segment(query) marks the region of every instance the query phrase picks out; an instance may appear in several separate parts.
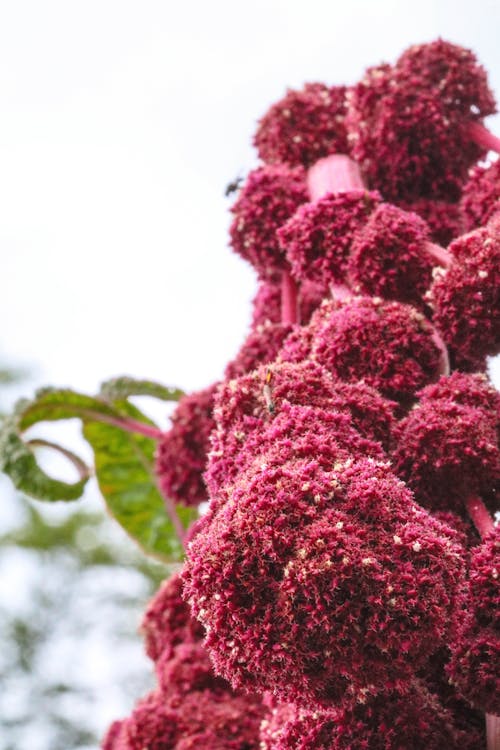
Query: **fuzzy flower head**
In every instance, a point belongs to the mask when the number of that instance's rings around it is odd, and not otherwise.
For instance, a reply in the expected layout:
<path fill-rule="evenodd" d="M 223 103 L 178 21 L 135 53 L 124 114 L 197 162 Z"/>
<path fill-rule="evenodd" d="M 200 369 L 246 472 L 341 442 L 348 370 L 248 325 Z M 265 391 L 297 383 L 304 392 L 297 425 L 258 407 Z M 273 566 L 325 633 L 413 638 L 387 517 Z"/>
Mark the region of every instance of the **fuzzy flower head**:
<path fill-rule="evenodd" d="M 163 493 L 177 502 L 190 506 L 195 506 L 208 499 L 203 476 L 206 464 L 209 445 L 209 437 L 215 425 L 212 417 L 213 397 L 218 384 L 217 383 L 205 389 L 182 397 L 171 418 L 172 426 L 170 430 L 164 433 L 157 445 L 155 460 L 155 469 L 160 487 Z"/>
<path fill-rule="evenodd" d="M 394 301 L 386 302 L 379 298 L 363 297 L 354 297 L 341 304 L 324 304 L 312 318 L 309 326 L 303 328 L 298 335 L 299 341 L 287 341 L 279 356 L 282 360 L 295 359 L 298 353 L 319 363 L 335 377 L 348 382 L 362 380 L 388 398 L 400 401 L 412 398 L 416 390 L 437 379 L 446 367 L 446 354 L 433 328 L 423 315 L 410 306 Z"/>
<path fill-rule="evenodd" d="M 293 450 L 292 440 L 286 433 L 291 405 L 317 410 L 304 413 L 303 420 L 317 415 L 320 408 L 327 416 L 322 428 L 326 430 L 325 445 L 343 435 L 343 442 L 351 451 L 356 444 L 361 452 L 381 456 L 381 448 L 388 450 L 390 444 L 396 405 L 384 398 L 364 382 L 348 383 L 333 379 L 326 370 L 314 362 L 307 360 L 299 363 L 273 363 L 221 386 L 217 395 L 214 412 L 217 428 L 212 434 L 212 448 L 205 477 L 212 499 L 224 485 L 231 484 L 245 466 L 264 451 L 264 445 L 269 445 L 266 454 L 274 447 L 278 430 L 285 431 L 286 443 Z M 306 423 L 305 435 L 314 434 L 315 426 L 311 421 L 312 431 Z M 336 433 L 332 434 L 333 424 L 328 427 L 328 419 L 335 420 Z M 279 417 L 284 409 L 288 416 Z M 280 441 L 281 451 L 286 448 Z"/>
<path fill-rule="evenodd" d="M 233 488 L 231 496 L 206 529 L 191 542 L 185 571 L 186 593 L 195 614 L 207 628 L 207 645 L 217 671 L 238 687 L 273 691 L 279 698 L 314 705 L 318 702 L 328 705 L 347 694 L 355 697 L 362 691 L 408 679 L 418 662 L 429 657 L 447 635 L 461 577 L 460 549 L 443 530 L 442 526 L 414 504 L 410 493 L 386 465 L 367 459 L 355 462 L 349 459 L 326 472 L 313 457 L 279 465 L 256 467 Z"/>
<path fill-rule="evenodd" d="M 452 659 L 447 671 L 451 680 L 463 697 L 478 709 L 500 717 L 500 528 L 495 528 L 472 552 L 470 563 L 469 584 L 469 597 L 465 616 L 459 637 L 451 644 Z"/>
<path fill-rule="evenodd" d="M 393 455 L 394 468 L 397 474 L 406 481 L 415 494 L 417 501 L 430 508 L 463 512 L 464 504 L 469 497 L 479 495 L 487 502 L 500 487 L 500 454 L 496 426 L 489 415 L 485 415 L 482 410 L 443 399 L 434 400 L 426 398 L 399 424 L 396 435 L 397 445 Z"/>
<path fill-rule="evenodd" d="M 470 231 L 485 225 L 496 212 L 500 212 L 500 160 L 497 160 L 487 167 L 477 166 L 471 170 L 469 179 L 464 188 L 461 205 L 466 231 Z"/>
<path fill-rule="evenodd" d="M 308 200 L 304 171 L 300 168 L 291 169 L 284 166 L 266 166 L 256 169 L 250 173 L 231 210 L 235 217 L 230 228 L 231 244 L 235 252 L 251 263 L 261 278 L 265 279 L 277 273 L 288 270 L 288 266 L 285 255 L 278 243 L 276 232 L 296 210 L 298 206 Z"/>
<path fill-rule="evenodd" d="M 342 86 L 329 87 L 321 83 L 307 83 L 301 91 L 289 90 L 284 98 L 274 104 L 260 120 L 254 139 L 254 143 L 262 160 L 269 164 L 287 164 L 291 166 L 309 166 L 318 159 L 333 153 L 347 153 L 348 147 L 344 119 L 346 108 L 346 87 Z"/>
<path fill-rule="evenodd" d="M 264 322 L 252 329 L 243 343 L 235 358 L 228 363 L 225 370 L 225 378 L 231 380 L 252 371 L 261 365 L 273 362 L 293 328 L 290 324 Z"/>
<path fill-rule="evenodd" d="M 164 581 L 158 591 L 148 605 L 141 624 L 141 629 L 145 639 L 146 653 L 155 663 L 163 653 L 167 658 L 171 658 L 175 648 L 180 644 L 191 644 L 200 642 L 204 634 L 203 628 L 198 621 L 193 618 L 189 608 L 182 598 L 182 580 L 179 574 L 175 574 Z"/>
<path fill-rule="evenodd" d="M 473 142 L 467 132 L 467 125 L 479 117 L 471 110 L 473 106 L 491 111 L 481 90 L 473 101 L 465 95 L 466 106 L 452 106 L 448 95 L 442 96 L 438 81 L 431 87 L 428 82 L 435 77 L 436 66 L 414 75 L 411 60 L 420 59 L 424 66 L 426 45 L 408 50 L 406 57 L 402 56 L 394 68 L 386 64 L 368 69 L 362 81 L 349 91 L 346 121 L 353 158 L 358 161 L 371 188 L 380 190 L 385 199 L 396 203 L 427 198 L 455 201 L 460 198 L 461 188 L 466 179 L 469 167 L 485 154 L 484 149 Z M 452 91 L 454 83 L 450 82 L 448 90 Z"/>
<path fill-rule="evenodd" d="M 379 193 L 357 189 L 338 193 L 329 193 L 317 201 L 303 204 L 278 232 L 279 241 L 286 254 L 294 275 L 299 280 L 309 280 L 319 284 L 342 283 L 344 278 L 346 264 L 352 241 L 354 232 L 364 224 L 368 217 L 380 200 Z"/>
<path fill-rule="evenodd" d="M 485 356 L 500 353 L 500 219 L 494 217 L 487 226 L 476 230 L 455 240 L 448 249 L 455 259 L 450 268 L 437 273 L 429 294 L 429 299 L 434 309 L 433 320 L 449 349 L 451 360 L 455 367 L 466 371 L 485 370 Z"/>
<path fill-rule="evenodd" d="M 433 259 L 426 251 L 426 244 L 429 240 L 429 230 L 426 224 L 417 214 L 408 212 L 389 203 L 382 203 L 373 212 L 364 226 L 356 232 L 347 265 L 347 272 L 353 292 L 397 300 L 420 308 L 424 306 L 423 297 L 431 282 L 432 276 Z"/>
<path fill-rule="evenodd" d="M 454 239 L 463 233 L 464 229 L 464 225 L 461 208 L 459 202 L 450 202 L 428 198 L 423 198 L 408 202 L 404 201 L 397 204 L 405 210 L 418 214 L 427 224 L 430 232 L 431 241 L 445 247 Z"/>
<path fill-rule="evenodd" d="M 430 750 L 477 750 L 484 741 L 484 733 L 473 725 L 463 728 L 458 717 L 453 712 L 439 704 L 435 697 L 420 684 L 416 682 L 408 685 L 404 691 L 392 690 L 388 693 L 370 696 L 354 705 L 340 707 L 334 710 L 310 711 L 292 705 L 277 706 L 263 723 L 261 730 L 262 750 L 352 750 L 356 748 L 371 750 L 395 750 L 423 748 Z"/>

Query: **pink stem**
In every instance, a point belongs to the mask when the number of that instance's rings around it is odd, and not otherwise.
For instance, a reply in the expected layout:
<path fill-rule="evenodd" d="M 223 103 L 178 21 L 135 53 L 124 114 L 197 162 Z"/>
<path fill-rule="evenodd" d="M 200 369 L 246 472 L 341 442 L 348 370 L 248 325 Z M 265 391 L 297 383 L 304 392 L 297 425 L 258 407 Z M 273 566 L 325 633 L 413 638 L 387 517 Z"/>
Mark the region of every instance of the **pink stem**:
<path fill-rule="evenodd" d="M 483 125 L 478 122 L 471 122 L 468 126 L 468 133 L 472 140 L 478 145 L 500 154 L 500 139 L 488 131 Z"/>
<path fill-rule="evenodd" d="M 328 193 L 336 193 L 345 192 L 353 190 L 364 190 L 364 186 L 358 165 L 346 155 L 338 154 L 334 154 L 319 160 L 308 170 L 307 179 L 307 184 L 311 201 L 316 201 Z"/>
<path fill-rule="evenodd" d="M 281 319 L 283 324 L 294 324 L 299 322 L 298 293 L 298 288 L 296 283 L 291 274 L 287 272 L 283 272 L 281 282 Z"/>
<path fill-rule="evenodd" d="M 451 255 L 447 250 L 436 244 L 429 242 L 425 242 L 424 247 L 425 251 L 437 262 L 437 264 L 447 269 L 452 265 L 453 259 Z"/>
<path fill-rule="evenodd" d="M 486 724 L 487 746 L 487 750 L 500 750 L 500 717 L 492 714 L 486 714 Z"/>
<path fill-rule="evenodd" d="M 121 419 L 102 414 L 96 414 L 96 421 L 103 422 L 120 428 L 126 431 L 143 435 L 158 441 L 161 438 L 163 433 L 159 428 L 131 419 L 125 418 Z"/>
<path fill-rule="evenodd" d="M 431 335 L 432 340 L 440 352 L 440 357 L 437 369 L 437 375 L 442 376 L 448 376 L 450 373 L 450 366 L 448 350 L 439 332 L 433 327 Z"/>
<path fill-rule="evenodd" d="M 483 538 L 494 529 L 494 521 L 480 498 L 473 496 L 466 501 L 466 508 L 469 515 L 481 537 Z"/>

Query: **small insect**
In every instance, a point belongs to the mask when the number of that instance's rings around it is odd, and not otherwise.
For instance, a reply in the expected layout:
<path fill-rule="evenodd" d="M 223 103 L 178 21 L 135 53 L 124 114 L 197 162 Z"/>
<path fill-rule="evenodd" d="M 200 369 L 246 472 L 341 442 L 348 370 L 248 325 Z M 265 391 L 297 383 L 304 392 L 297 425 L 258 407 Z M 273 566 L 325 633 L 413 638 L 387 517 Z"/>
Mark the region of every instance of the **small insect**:
<path fill-rule="evenodd" d="M 273 375 L 272 371 L 268 370 L 266 374 L 264 387 L 263 392 L 264 400 L 269 412 L 272 416 L 275 413 L 276 407 L 275 403 L 272 398 L 271 383 Z"/>
<path fill-rule="evenodd" d="M 238 190 L 240 186 L 243 181 L 243 177 L 242 176 L 238 176 L 232 181 L 228 183 L 225 189 L 225 196 L 227 197 Z"/>

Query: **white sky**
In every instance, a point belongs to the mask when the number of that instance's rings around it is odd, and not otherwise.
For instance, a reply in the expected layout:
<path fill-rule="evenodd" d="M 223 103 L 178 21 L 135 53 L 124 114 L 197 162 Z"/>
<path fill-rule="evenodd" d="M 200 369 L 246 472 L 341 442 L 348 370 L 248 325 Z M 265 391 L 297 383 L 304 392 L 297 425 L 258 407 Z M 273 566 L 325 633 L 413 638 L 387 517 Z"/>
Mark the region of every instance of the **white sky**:
<path fill-rule="evenodd" d="M 441 36 L 473 48 L 491 75 L 492 86 L 500 98 L 500 3 L 496 0 L 398 2 L 394 0 L 353 0 L 349 3 L 285 0 L 187 2 L 111 0 L 0 0 L 0 243 L 4 280 L 0 301 L 2 358 L 35 366 L 37 381 L 92 391 L 101 379 L 120 374 L 148 377 L 193 390 L 217 379 L 245 335 L 254 283 L 253 272 L 227 249 L 228 201 L 223 195 L 226 183 L 256 164 L 250 142 L 257 118 L 290 87 L 315 79 L 329 83 L 355 82 L 367 65 L 394 59 L 405 46 Z M 499 119 L 490 126 L 500 133 Z"/>

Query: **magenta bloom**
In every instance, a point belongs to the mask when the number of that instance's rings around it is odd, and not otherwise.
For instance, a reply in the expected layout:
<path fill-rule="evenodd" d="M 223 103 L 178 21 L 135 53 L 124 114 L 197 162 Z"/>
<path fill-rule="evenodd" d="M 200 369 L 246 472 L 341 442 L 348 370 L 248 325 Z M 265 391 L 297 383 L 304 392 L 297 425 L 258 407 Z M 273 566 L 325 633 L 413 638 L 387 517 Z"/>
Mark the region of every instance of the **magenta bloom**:
<path fill-rule="evenodd" d="M 206 487 L 203 478 L 209 445 L 209 436 L 214 427 L 212 412 L 214 394 L 218 384 L 217 383 L 205 389 L 182 397 L 171 418 L 173 427 L 162 436 L 156 448 L 155 468 L 160 488 L 165 496 L 185 505 L 195 506 L 207 499 Z"/>
<path fill-rule="evenodd" d="M 318 362 L 337 378 L 350 382 L 362 379 L 385 396 L 395 400 L 406 400 L 413 397 L 416 390 L 437 379 L 445 367 L 444 351 L 436 340 L 434 329 L 423 316 L 411 307 L 395 301 L 385 302 L 379 298 L 354 297 L 341 305 L 335 302 L 330 306 L 324 304 L 312 318 L 310 324 L 297 334 L 298 340 L 287 341 L 279 356 L 283 360 L 307 357 Z"/>
<path fill-rule="evenodd" d="M 234 359 L 227 364 L 225 371 L 226 379 L 231 380 L 255 369 L 263 364 L 273 362 L 293 328 L 291 324 L 273 323 L 264 323 L 251 330 Z"/>
<path fill-rule="evenodd" d="M 146 652 L 151 659 L 156 662 L 163 653 L 170 659 L 175 649 L 179 644 L 191 644 L 200 642 L 204 634 L 203 628 L 198 621 L 192 618 L 190 610 L 182 597 L 182 580 L 178 574 L 174 575 L 164 581 L 146 609 L 141 625 L 141 629 L 144 635 Z"/>
<path fill-rule="evenodd" d="M 460 550 L 440 524 L 415 505 L 408 490 L 394 476 L 387 465 L 368 459 L 353 463 L 350 459 L 325 472 L 313 456 L 281 465 L 256 467 L 234 486 L 230 498 L 213 518 L 211 524 L 191 542 L 185 571 L 186 593 L 195 614 L 207 628 L 207 644 L 217 671 L 231 681 L 234 687 L 273 691 L 279 698 L 311 705 L 333 703 L 347 694 L 352 696 L 405 680 L 439 645 L 448 632 L 457 601 L 462 565 Z"/>
<path fill-rule="evenodd" d="M 346 104 L 345 98 L 347 89 L 343 86 L 329 87 L 321 83 L 308 83 L 299 91 L 289 90 L 284 98 L 274 104 L 260 120 L 254 139 L 254 143 L 262 160 L 270 164 L 287 164 L 291 166 L 309 166 L 318 159 L 333 153 L 348 153 L 347 135 L 344 123 Z"/>
<path fill-rule="evenodd" d="M 228 682 L 221 677 L 216 676 L 207 652 L 200 642 L 189 643 L 185 642 L 175 646 L 173 653 L 167 649 L 162 653 L 156 664 L 156 673 L 160 690 L 170 700 L 182 700 L 182 697 L 194 691 L 209 690 L 215 692 L 232 692 Z"/>
<path fill-rule="evenodd" d="M 458 638 L 451 645 L 452 659 L 448 669 L 449 676 L 461 695 L 474 706 L 482 711 L 500 716 L 500 529 L 496 528 L 471 553 L 469 581 L 469 595 L 466 612 Z"/>
<path fill-rule="evenodd" d="M 284 166 L 259 167 L 249 174 L 247 180 L 231 210 L 235 217 L 230 228 L 231 245 L 236 252 L 253 265 L 261 278 L 266 279 L 276 273 L 289 270 L 285 255 L 278 243 L 276 232 L 296 210 L 298 206 L 308 200 L 304 171 L 300 168 L 291 169 Z"/>
<path fill-rule="evenodd" d="M 364 191 L 358 189 L 340 193 L 329 193 L 317 201 L 303 204 L 278 232 L 279 241 L 292 267 L 292 272 L 298 280 L 309 280 L 319 284 L 343 283 L 345 268 L 354 232 L 363 225 L 380 200 L 378 193 Z"/>
<path fill-rule="evenodd" d="M 391 204 L 382 203 L 372 213 L 365 224 L 356 232 L 347 264 L 347 272 L 353 292 L 397 300 L 420 308 L 425 307 L 423 298 L 432 280 L 432 269 L 436 262 L 426 249 L 426 245 L 429 241 L 429 230 L 426 224 L 417 214 L 407 212 Z"/>
<path fill-rule="evenodd" d="M 438 96 L 451 122 L 459 122 L 463 120 L 483 118 L 496 112 L 496 103 L 488 84 L 486 71 L 478 62 L 476 57 L 472 51 L 439 38 L 434 42 L 412 46 L 405 50 L 396 62 L 395 69 L 396 77 L 416 86 L 433 92 Z"/>
<path fill-rule="evenodd" d="M 431 240 L 441 246 L 445 247 L 454 239 L 463 233 L 465 229 L 460 204 L 457 202 L 446 202 L 446 201 L 421 198 L 410 202 L 401 202 L 397 204 L 402 208 L 417 214 L 427 223 L 431 236 Z"/>
<path fill-rule="evenodd" d="M 485 373 L 464 373 L 455 371 L 448 376 L 443 376 L 437 382 L 425 387 L 417 394 L 422 402 L 429 400 L 440 400 L 451 401 L 457 404 L 482 410 L 484 417 L 491 420 L 494 425 L 500 430 L 500 393 L 492 384 Z"/>
<path fill-rule="evenodd" d="M 401 56 L 394 68 L 386 65 L 368 69 L 363 80 L 350 91 L 346 121 L 354 159 L 358 161 L 371 188 L 380 190 L 384 198 L 395 203 L 430 198 L 453 202 L 458 200 L 470 166 L 487 153 L 471 139 L 470 126 L 495 111 L 495 105 L 484 74 L 470 51 L 441 41 L 413 47 Z"/>
<path fill-rule="evenodd" d="M 223 486 L 232 483 L 244 467 L 254 460 L 253 452 L 259 458 L 264 450 L 267 454 L 266 461 L 277 437 L 276 430 L 287 430 L 287 415 L 270 428 L 284 409 L 290 416 L 290 405 L 307 406 L 304 416 L 305 421 L 321 409 L 326 413 L 326 421 L 321 421 L 320 430 L 326 430 L 325 447 L 333 441 L 340 441 L 351 451 L 356 444 L 361 452 L 381 456 L 381 446 L 387 451 L 391 442 L 395 405 L 364 383 L 346 383 L 333 379 L 328 372 L 312 361 L 297 363 L 274 363 L 221 386 L 217 395 L 214 412 L 217 427 L 212 436 L 212 449 L 205 478 L 213 500 Z M 288 434 L 286 440 L 287 451 L 294 449 Z M 309 429 L 306 422 L 306 434 L 314 433 L 315 428 Z M 312 434 L 312 439 L 317 441 L 317 437 Z M 321 451 L 321 444 L 316 448 Z"/>
<path fill-rule="evenodd" d="M 472 496 L 478 495 L 495 507 L 495 490 L 500 489 L 500 453 L 495 420 L 483 410 L 444 399 L 434 400 L 426 398 L 401 422 L 396 433 L 397 447 L 392 456 L 396 473 L 404 479 L 415 493 L 416 499 L 428 508 L 451 510 L 463 513 L 465 501 Z"/>
<path fill-rule="evenodd" d="M 469 371 L 485 369 L 485 356 L 500 353 L 500 222 L 493 220 L 486 226 L 457 239 L 450 245 L 449 250 L 455 260 L 449 269 L 438 274 L 431 288 L 429 298 L 434 308 L 433 320 L 449 349 L 452 362 L 457 368 Z"/>
<path fill-rule="evenodd" d="M 137 704 L 131 716 L 119 723 L 118 732 L 106 738 L 103 750 L 194 750 L 200 748 L 204 750 L 259 750 L 259 727 L 263 714 L 263 709 L 259 701 L 229 693 L 214 693 L 209 690 L 192 692 L 168 701 L 162 693 L 152 693 Z"/>
<path fill-rule="evenodd" d="M 263 724 L 261 731 L 262 750 L 352 750 L 356 749 L 377 750 L 442 750 L 477 750 L 484 741 L 484 732 L 473 724 L 463 727 L 459 716 L 439 703 L 434 696 L 416 680 L 403 691 L 393 690 L 387 693 L 370 696 L 354 705 L 326 711 L 310 711 L 288 705 L 277 707 Z"/>
<path fill-rule="evenodd" d="M 500 212 L 500 160 L 497 160 L 487 167 L 477 166 L 472 169 L 469 179 L 464 188 L 461 205 L 466 232 L 485 225 L 496 212 Z"/>

